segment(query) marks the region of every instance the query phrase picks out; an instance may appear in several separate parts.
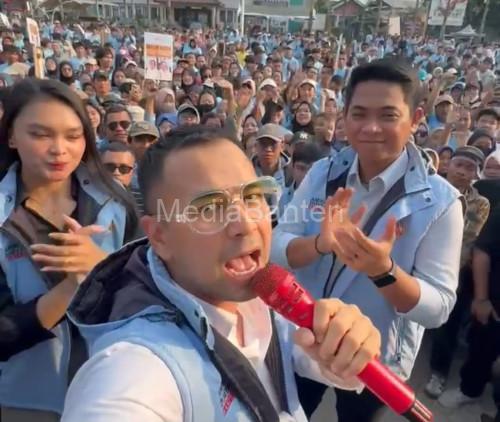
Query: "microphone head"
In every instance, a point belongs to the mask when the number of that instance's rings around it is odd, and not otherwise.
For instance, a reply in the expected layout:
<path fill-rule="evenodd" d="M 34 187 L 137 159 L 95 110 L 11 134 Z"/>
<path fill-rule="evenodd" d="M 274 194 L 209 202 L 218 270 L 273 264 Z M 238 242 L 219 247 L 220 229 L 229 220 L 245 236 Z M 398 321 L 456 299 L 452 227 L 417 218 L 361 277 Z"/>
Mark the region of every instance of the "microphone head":
<path fill-rule="evenodd" d="M 252 278 L 251 285 L 253 291 L 262 299 L 267 303 L 265 299 L 271 296 L 290 274 L 283 268 L 275 264 L 269 263 L 263 268 L 255 273 Z"/>
<path fill-rule="evenodd" d="M 312 322 L 314 305 L 314 301 L 308 292 L 295 280 L 294 276 L 283 268 L 275 264 L 268 264 L 266 267 L 256 273 L 252 279 L 251 286 L 253 290 L 267 305 L 287 319 L 302 327 L 312 327 Z"/>

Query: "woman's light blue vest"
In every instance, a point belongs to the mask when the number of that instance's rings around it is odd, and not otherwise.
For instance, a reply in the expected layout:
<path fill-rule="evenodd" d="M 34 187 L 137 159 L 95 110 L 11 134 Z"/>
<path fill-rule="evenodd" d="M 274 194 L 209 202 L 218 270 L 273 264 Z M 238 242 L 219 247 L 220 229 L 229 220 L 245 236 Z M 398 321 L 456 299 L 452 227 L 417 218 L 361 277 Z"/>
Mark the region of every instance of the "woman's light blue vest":
<path fill-rule="evenodd" d="M 70 327 L 64 320 L 51 330 L 55 337 L 11 357 L 8 361 L 0 363 L 0 406 L 18 408 L 50 411 L 62 413 L 68 382 L 68 370 L 71 347 Z M 16 201 L 18 163 L 12 165 L 5 177 L 0 182 L 0 265 L 16 303 L 25 303 L 41 295 L 47 293 L 48 289 L 38 269 L 31 260 L 29 253 L 23 245 L 1 228 L 15 207 Z M 122 246 L 124 237 L 126 218 L 125 208 L 92 185 L 86 167 L 82 165 L 76 170 L 76 177 L 81 188 L 96 201 L 101 208 L 95 223 L 107 229 L 106 233 L 92 237 L 96 244 L 108 253 L 114 252 Z"/>

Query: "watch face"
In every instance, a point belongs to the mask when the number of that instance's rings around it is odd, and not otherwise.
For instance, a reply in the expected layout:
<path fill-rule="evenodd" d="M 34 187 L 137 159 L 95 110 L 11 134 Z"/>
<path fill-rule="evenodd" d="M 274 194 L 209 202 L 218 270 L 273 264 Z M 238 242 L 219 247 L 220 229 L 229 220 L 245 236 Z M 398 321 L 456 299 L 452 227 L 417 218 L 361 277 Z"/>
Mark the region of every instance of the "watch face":
<path fill-rule="evenodd" d="M 397 279 L 396 278 L 393 274 L 389 274 L 385 276 L 384 277 L 373 281 L 374 283 L 378 288 L 385 287 L 396 282 Z"/>

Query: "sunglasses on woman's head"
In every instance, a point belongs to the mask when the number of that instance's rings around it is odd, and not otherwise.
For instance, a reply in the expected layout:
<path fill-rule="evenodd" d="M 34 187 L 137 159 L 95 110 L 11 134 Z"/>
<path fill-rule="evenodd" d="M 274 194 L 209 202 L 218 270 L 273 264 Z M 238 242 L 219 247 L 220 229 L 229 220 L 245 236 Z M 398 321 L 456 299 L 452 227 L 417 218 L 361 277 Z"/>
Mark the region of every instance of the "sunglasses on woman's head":
<path fill-rule="evenodd" d="M 122 175 L 128 175 L 133 169 L 133 167 L 124 164 L 104 163 L 104 165 L 105 169 L 111 173 L 114 173 L 117 168 L 119 172 Z"/>
<path fill-rule="evenodd" d="M 128 130 L 131 125 L 131 122 L 129 121 L 120 121 L 116 122 L 111 122 L 107 125 L 110 130 L 114 131 L 119 127 L 117 126 L 121 126 L 122 129 L 127 130 Z"/>

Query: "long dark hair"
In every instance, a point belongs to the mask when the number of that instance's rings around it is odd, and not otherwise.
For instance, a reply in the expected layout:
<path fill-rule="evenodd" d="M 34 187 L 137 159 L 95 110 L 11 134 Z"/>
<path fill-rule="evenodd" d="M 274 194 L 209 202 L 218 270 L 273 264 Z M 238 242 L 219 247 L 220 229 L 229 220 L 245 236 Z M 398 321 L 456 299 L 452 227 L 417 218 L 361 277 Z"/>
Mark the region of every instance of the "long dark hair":
<path fill-rule="evenodd" d="M 15 121 L 24 108 L 33 102 L 44 98 L 61 102 L 72 109 L 78 115 L 83 127 L 86 147 L 82 160 L 87 166 L 91 180 L 97 186 L 116 200 L 124 205 L 127 209 L 128 221 L 134 228 L 137 224 L 137 216 L 134 205 L 126 191 L 114 182 L 103 166 L 97 152 L 95 135 L 83 102 L 70 87 L 56 80 L 43 80 L 31 78 L 27 78 L 12 87 L 9 97 L 5 104 L 4 114 L 0 122 L 0 177 L 3 178 L 11 165 L 17 161 L 21 161 L 17 151 L 9 147 L 8 142 Z"/>
<path fill-rule="evenodd" d="M 295 133 L 301 131 L 306 132 L 312 135 L 314 135 L 313 117 L 311 115 L 311 120 L 308 124 L 304 125 L 299 124 L 299 123 L 296 116 L 299 109 L 302 105 L 306 105 L 311 113 L 313 115 L 313 110 L 312 106 L 308 103 L 304 101 L 298 103 L 295 108 L 293 113 L 292 126 L 292 132 Z"/>
<path fill-rule="evenodd" d="M 261 122 L 262 126 L 263 125 L 270 123 L 276 114 L 283 110 L 283 106 L 271 100 L 269 100 L 264 104 L 265 108 L 265 112 Z"/>
<path fill-rule="evenodd" d="M 64 84 L 69 85 L 73 84 L 75 81 L 75 73 L 73 68 L 70 62 L 68 61 L 61 61 L 58 67 L 59 75 L 59 80 L 64 83 Z M 62 70 L 63 66 L 69 66 L 71 69 L 72 73 L 70 77 L 68 77 L 64 76 Z"/>

